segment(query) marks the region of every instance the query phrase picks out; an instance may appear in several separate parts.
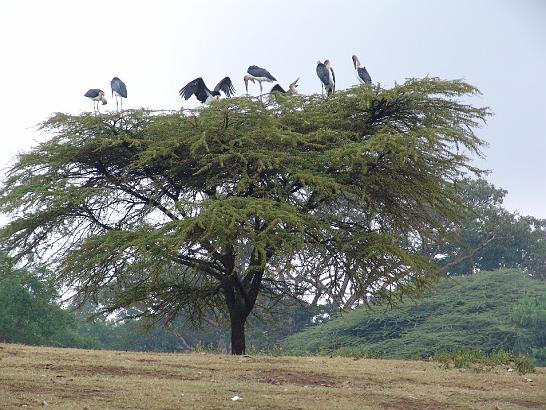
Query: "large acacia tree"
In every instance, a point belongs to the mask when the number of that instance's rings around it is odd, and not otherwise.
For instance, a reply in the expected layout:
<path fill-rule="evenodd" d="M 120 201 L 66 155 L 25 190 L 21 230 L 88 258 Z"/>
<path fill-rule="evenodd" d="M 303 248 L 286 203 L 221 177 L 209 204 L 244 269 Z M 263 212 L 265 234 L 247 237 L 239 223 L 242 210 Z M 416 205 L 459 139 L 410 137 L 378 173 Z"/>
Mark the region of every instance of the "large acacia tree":
<path fill-rule="evenodd" d="M 328 99 L 317 96 L 278 96 L 265 103 L 251 98 L 227 99 L 197 111 L 167 113 L 133 110 L 112 114 L 54 115 L 40 126 L 47 139 L 29 152 L 19 155 L 8 173 L 0 193 L 0 208 L 11 220 L 0 232 L 1 245 L 14 256 L 31 263 L 48 262 L 56 273 L 56 282 L 73 289 L 81 302 L 95 298 L 101 308 L 110 312 L 131 308 L 132 314 L 172 319 L 180 312 L 198 321 L 212 312 L 225 313 L 230 318 L 232 353 L 245 353 L 244 325 L 260 294 L 288 295 L 318 302 L 329 300 L 346 307 L 365 300 L 370 293 L 383 298 L 417 292 L 435 277 L 434 261 L 420 251 L 427 242 L 442 240 L 445 227 L 457 220 L 462 203 L 452 185 L 466 173 L 478 171 L 470 166 L 470 156 L 478 154 L 483 143 L 473 131 L 489 112 L 461 102 L 478 91 L 462 81 L 410 80 L 389 90 L 365 85 L 343 91 Z"/>

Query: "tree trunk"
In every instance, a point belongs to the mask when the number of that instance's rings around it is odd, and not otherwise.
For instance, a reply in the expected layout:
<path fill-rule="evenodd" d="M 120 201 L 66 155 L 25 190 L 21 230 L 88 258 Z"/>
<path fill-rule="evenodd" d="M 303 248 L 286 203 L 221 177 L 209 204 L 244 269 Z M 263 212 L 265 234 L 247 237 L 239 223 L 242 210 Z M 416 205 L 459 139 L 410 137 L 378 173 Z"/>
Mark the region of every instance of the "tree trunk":
<path fill-rule="evenodd" d="M 245 333 L 245 328 L 246 316 L 233 314 L 230 310 L 231 334 L 231 354 L 236 355 L 241 355 L 245 354 L 246 350 Z"/>
<path fill-rule="evenodd" d="M 253 308 L 259 292 L 264 270 L 257 256 L 253 254 L 250 258 L 250 263 L 246 275 L 240 277 L 235 268 L 235 257 L 231 249 L 228 247 L 222 262 L 225 267 L 228 274 L 222 279 L 222 285 L 226 303 L 230 315 L 231 331 L 231 353 L 234 355 L 244 355 L 246 350 L 245 339 L 245 323 L 248 316 L 251 312 Z"/>
<path fill-rule="evenodd" d="M 245 282 L 241 281 L 234 275 L 225 279 L 223 283 L 223 291 L 228 309 L 230 318 L 231 330 L 231 353 L 235 355 L 240 355 L 245 354 L 245 323 L 254 306 L 258 294 L 259 286 L 263 271 L 255 276 L 253 281 Z"/>

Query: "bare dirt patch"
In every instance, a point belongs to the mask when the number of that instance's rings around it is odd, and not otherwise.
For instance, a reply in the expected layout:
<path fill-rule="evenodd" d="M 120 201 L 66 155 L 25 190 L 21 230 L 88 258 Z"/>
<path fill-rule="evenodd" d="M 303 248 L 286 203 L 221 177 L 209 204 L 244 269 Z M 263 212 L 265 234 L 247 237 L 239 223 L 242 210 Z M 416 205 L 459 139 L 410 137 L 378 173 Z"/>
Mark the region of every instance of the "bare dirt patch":
<path fill-rule="evenodd" d="M 302 386 L 341 387 L 346 379 L 324 375 L 319 373 L 307 372 L 299 372 L 291 370 L 285 372 L 281 372 L 277 370 L 266 370 L 260 372 L 260 380 L 265 383 L 280 385 L 287 384 Z"/>
<path fill-rule="evenodd" d="M 102 389 L 82 387 L 74 383 L 74 379 L 70 379 L 63 382 L 58 382 L 53 377 L 41 383 L 27 383 L 23 384 L 2 380 L 2 387 L 13 393 L 23 393 L 37 396 L 44 395 L 55 395 L 64 398 L 80 399 L 97 398 L 97 397 L 104 398 L 112 397 L 115 394 L 114 391 L 107 391 Z"/>
<path fill-rule="evenodd" d="M 100 376 L 121 377 L 130 377 L 132 376 L 164 379 L 185 380 L 196 380 L 200 377 L 165 371 L 165 368 L 160 371 L 154 368 L 134 367 L 130 367 L 106 365 L 72 364 L 56 365 L 52 364 L 48 364 L 42 367 L 52 372 L 67 373 L 76 377 Z M 28 368 L 30 366 L 19 366 Z M 30 368 L 36 368 L 31 365 Z"/>
<path fill-rule="evenodd" d="M 515 400 L 513 399 L 509 401 L 512 404 L 527 408 L 539 408 L 543 409 L 546 408 L 546 402 L 541 402 L 543 403 L 527 400 Z"/>
<path fill-rule="evenodd" d="M 427 410 L 450 409 L 454 409 L 459 407 L 452 407 L 444 403 L 435 401 L 427 400 L 423 400 L 408 398 L 401 399 L 395 399 L 387 401 L 383 400 L 378 402 L 377 403 L 379 407 L 391 410 Z"/>

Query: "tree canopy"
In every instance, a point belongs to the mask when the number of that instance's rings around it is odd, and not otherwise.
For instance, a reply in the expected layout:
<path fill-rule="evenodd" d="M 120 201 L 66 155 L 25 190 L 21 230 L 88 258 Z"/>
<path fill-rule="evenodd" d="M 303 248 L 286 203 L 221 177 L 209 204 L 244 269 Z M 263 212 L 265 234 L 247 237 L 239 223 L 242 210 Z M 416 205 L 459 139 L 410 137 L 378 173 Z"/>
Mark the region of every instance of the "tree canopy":
<path fill-rule="evenodd" d="M 479 92 L 467 83 L 427 78 L 407 81 L 390 89 L 363 85 L 340 92 L 332 97 L 279 95 L 265 102 L 246 97 L 222 100 L 196 111 L 166 112 L 135 110 L 99 115 L 55 114 L 40 126 L 49 138 L 15 160 L 0 193 L 0 210 L 12 217 L 0 233 L 1 246 L 19 259 L 49 261 L 59 283 L 74 289 L 80 301 L 93 299 L 107 312 L 131 307 L 137 315 L 173 318 L 180 312 L 197 321 L 212 312 L 229 314 L 233 354 L 245 351 L 244 323 L 262 292 L 271 300 L 276 294 L 331 302 L 350 307 L 371 293 L 383 298 L 420 291 L 437 273 L 435 261 L 422 253 L 423 245 L 444 240 L 445 227 L 461 218 L 462 200 L 453 184 L 467 174 L 479 172 L 470 165 L 470 158 L 479 153 L 484 142 L 473 133 L 489 112 L 461 101 Z"/>
<path fill-rule="evenodd" d="M 482 270 L 493 270 L 501 268 L 516 268 L 530 274 L 534 277 L 546 280 L 546 220 L 510 212 L 502 207 L 503 199 L 507 192 L 495 187 L 482 179 L 466 179 L 457 184 L 463 200 L 468 204 L 466 216 L 453 228 L 458 240 L 448 241 L 438 249 L 430 249 L 431 252 L 442 256 L 439 262 L 445 266 L 450 275 L 466 275 Z"/>

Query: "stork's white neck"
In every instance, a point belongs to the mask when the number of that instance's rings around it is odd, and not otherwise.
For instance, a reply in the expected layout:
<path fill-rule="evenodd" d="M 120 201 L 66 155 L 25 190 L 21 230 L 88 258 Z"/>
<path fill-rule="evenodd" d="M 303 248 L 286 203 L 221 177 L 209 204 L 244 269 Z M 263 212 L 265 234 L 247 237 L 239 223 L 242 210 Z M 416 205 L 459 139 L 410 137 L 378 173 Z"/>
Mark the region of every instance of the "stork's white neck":
<path fill-rule="evenodd" d="M 360 62 L 358 57 L 356 57 L 355 55 L 355 59 L 354 57 L 355 61 L 356 69 L 364 67 L 363 66 Z"/>

